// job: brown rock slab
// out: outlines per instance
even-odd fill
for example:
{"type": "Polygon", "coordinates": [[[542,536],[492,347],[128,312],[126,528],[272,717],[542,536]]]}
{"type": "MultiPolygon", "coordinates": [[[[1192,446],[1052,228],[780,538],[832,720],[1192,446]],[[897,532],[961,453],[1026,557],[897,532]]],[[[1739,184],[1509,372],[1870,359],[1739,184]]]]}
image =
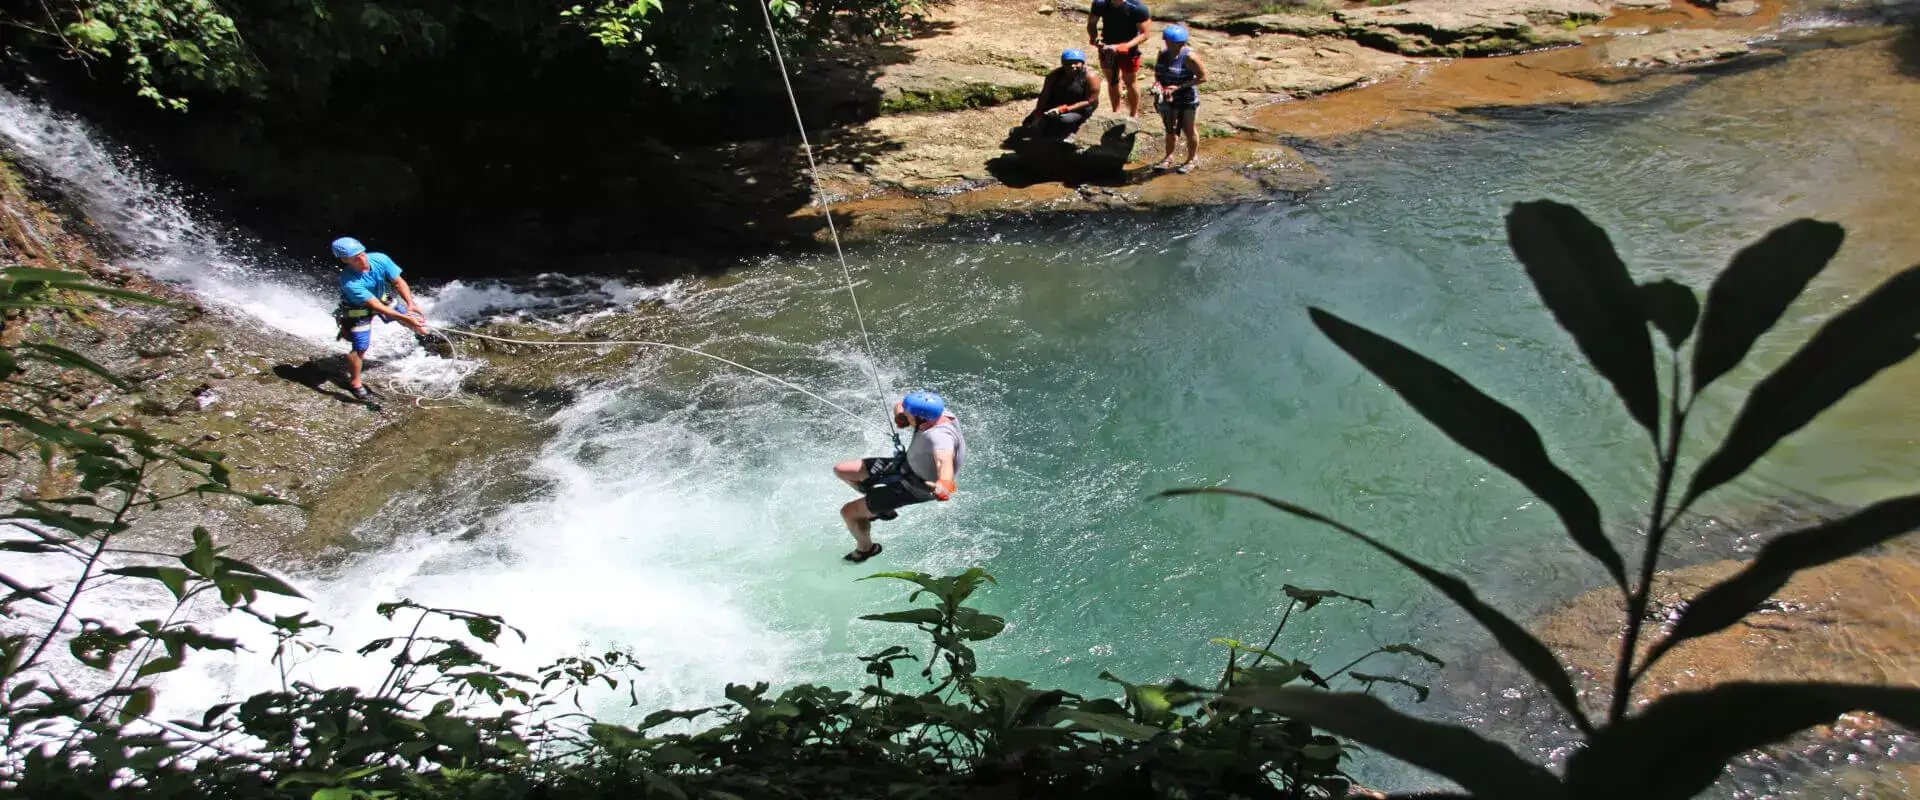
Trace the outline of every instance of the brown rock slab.
{"type": "Polygon", "coordinates": [[[1346,27],[1346,35],[1367,45],[1409,55],[1468,56],[1502,55],[1557,45],[1577,44],[1579,39],[1562,25],[1596,21],[1609,15],[1607,8],[1594,0],[1413,0],[1403,4],[1336,11],[1333,16],[1346,27]]]}
{"type": "Polygon", "coordinates": [[[1673,67],[1715,62],[1750,54],[1752,50],[1747,41],[1751,35],[1740,31],[1706,29],[1673,29],[1642,35],[1617,36],[1594,45],[1597,60],[1608,66],[1636,68],[1673,67]]]}
{"type": "MultiPolygon", "coordinates": [[[[1734,680],[1839,681],[1883,685],[1920,684],[1920,638],[1912,635],[1920,620],[1920,554],[1907,545],[1888,553],[1848,558],[1798,574],[1760,610],[1729,629],[1681,644],[1657,664],[1637,687],[1636,703],[1658,695],[1699,689],[1734,680]]],[[[1614,663],[1622,621],[1619,595],[1611,588],[1583,595],[1565,609],[1548,617],[1539,628],[1540,638],[1594,685],[1587,688],[1602,697],[1608,693],[1605,677],[1614,663]]],[[[1674,570],[1658,575],[1654,597],[1656,608],[1675,609],[1681,601],[1743,569],[1745,562],[1725,561],[1674,570]]]]}

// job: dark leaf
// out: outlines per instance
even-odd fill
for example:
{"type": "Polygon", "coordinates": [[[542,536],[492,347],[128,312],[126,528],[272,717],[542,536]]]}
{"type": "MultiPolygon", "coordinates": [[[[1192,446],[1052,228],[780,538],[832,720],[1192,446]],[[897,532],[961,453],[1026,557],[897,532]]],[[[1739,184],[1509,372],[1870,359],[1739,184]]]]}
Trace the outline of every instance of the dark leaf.
{"type": "Polygon", "coordinates": [[[109,574],[159,581],[179,600],[186,595],[186,584],[192,577],[186,570],[170,567],[135,566],[104,570],[109,574]]]}
{"type": "Polygon", "coordinates": [[[1920,689],[1819,683],[1725,683],[1708,690],[1663,696],[1642,712],[1601,731],[1569,759],[1566,775],[1570,797],[1584,799],[1686,800],[1709,788],[1723,773],[1726,763],[1740,754],[1779,741],[1807,727],[1827,723],[1850,711],[1871,711],[1912,729],[1920,729],[1920,689]]]}
{"type": "Polygon", "coordinates": [[[980,641],[992,638],[1000,634],[1006,627],[1005,620],[999,616],[981,613],[971,608],[963,608],[956,614],[955,625],[963,639],[970,641],[980,641]]]}
{"type": "Polygon", "coordinates": [[[155,699],[154,690],[150,687],[138,687],[129,692],[119,715],[119,722],[124,725],[144,716],[152,711],[155,699]]]}
{"type": "Polygon", "coordinates": [[[919,608],[899,611],[865,615],[859,618],[864,620],[894,623],[919,624],[940,624],[945,618],[939,609],[925,608],[919,608]]]}
{"type": "Polygon", "coordinates": [[[1106,734],[1137,741],[1149,740],[1165,732],[1162,729],[1139,723],[1117,716],[1090,712],[1078,709],[1060,709],[1057,713],[1060,718],[1074,723],[1090,731],[1106,734]]]}
{"type": "Polygon", "coordinates": [[[1845,236],[1842,226],[1801,219],[1775,230],[1758,242],[1740,251],[1709,289],[1705,312],[1693,358],[1693,386],[1696,393],[1738,365],[1758,338],[1777,322],[1790,304],[1838,251],[1845,236]]]}
{"type": "Polygon", "coordinates": [[[88,627],[69,641],[69,652],[81,663],[93,669],[104,670],[109,668],[118,654],[127,648],[131,640],[129,635],[101,627],[88,627]]]}
{"type": "Polygon", "coordinates": [[[1435,723],[1396,712],[1374,697],[1349,693],[1333,693],[1297,687],[1259,688],[1232,691],[1227,699],[1301,721],[1453,780],[1481,800],[1512,798],[1516,800],[1547,800],[1564,796],[1557,779],[1545,769],[1524,760],[1505,747],[1485,739],[1463,727],[1435,723]]]}
{"type": "Polygon", "coordinates": [[[1709,588],[1688,601],[1672,631],[1649,654],[1644,663],[1651,663],[1671,648],[1688,639],[1708,635],[1738,623],[1787,583],[1797,571],[1830,563],[1885,542],[1920,527],[1920,495],[1911,495],[1876,504],[1851,516],[1782,535],[1768,542],[1753,561],[1736,575],[1709,588]]]}
{"type": "Polygon", "coordinates": [[[1582,731],[1590,731],[1593,727],[1581,707],[1571,681],[1564,669],[1544,644],[1511,619],[1478,599],[1470,587],[1458,578],[1435,570],[1366,534],[1303,507],[1256,493],[1226,488],[1191,488],[1165,491],[1161,496],[1175,496],[1197,494],[1221,494],[1257,500],[1285,513],[1320,523],[1346,534],[1381,552],[1415,573],[1459,605],[1492,634],[1500,647],[1549,692],[1582,731]]]}
{"type": "Polygon", "coordinates": [[[1348,677],[1363,684],[1386,683],[1401,685],[1413,689],[1416,693],[1416,702],[1425,702],[1430,694],[1430,687],[1409,680],[1404,678],[1355,672],[1349,672],[1348,677]]]}
{"type": "Polygon", "coordinates": [[[1602,532],[1598,507],[1577,481],[1556,466],[1548,456],[1538,432],[1523,416],[1488,396],[1451,371],[1405,347],[1317,308],[1309,310],[1314,323],[1336,344],[1391,387],[1417,411],[1456,442],[1509,474],[1555,509],[1575,543],[1601,563],[1618,586],[1626,586],[1624,561],[1602,532]]]}
{"type": "Polygon", "coordinates": [[[1506,219],[1511,247],[1558,323],[1570,333],[1593,367],[1611,383],[1633,417],[1650,432],[1658,431],[1659,401],[1650,336],[1634,283],[1605,232],[1573,207],[1549,201],[1517,203],[1506,219]]]}
{"type": "Polygon", "coordinates": [[[158,657],[150,660],[141,666],[135,676],[135,680],[152,675],[170,672],[178,669],[183,663],[183,659],[175,657],[158,657]]]}
{"type": "Polygon", "coordinates": [[[123,389],[132,387],[130,383],[116,373],[84,356],[68,349],[48,344],[28,344],[20,346],[24,357],[44,361],[72,369],[78,369],[94,374],[123,389]]]}
{"type": "Polygon", "coordinates": [[[1304,589],[1288,584],[1283,584],[1283,591],[1292,599],[1299,602],[1303,611],[1311,609],[1324,600],[1331,598],[1348,599],[1374,608],[1374,602],[1368,599],[1346,594],[1337,591],[1320,589],[1304,589]]]}
{"type": "Polygon", "coordinates": [[[1781,439],[1797,430],[1879,372],[1902,361],[1920,349],[1920,265],[1905,270],[1879,286],[1865,298],[1826,323],[1797,353],[1754,388],[1721,446],[1695,473],[1683,505],[1745,472],[1781,439]]]}
{"type": "Polygon", "coordinates": [[[18,703],[37,689],[39,685],[37,681],[29,680],[25,680],[13,686],[7,695],[8,702],[13,703],[18,703]]]}
{"type": "Polygon", "coordinates": [[[1444,667],[1446,663],[1439,658],[1425,651],[1410,644],[1401,643],[1384,646],[1380,648],[1381,652],[1397,654],[1411,655],[1426,661],[1435,666],[1444,667]]]}
{"type": "Polygon", "coordinates": [[[485,642],[494,643],[502,629],[500,623],[496,620],[483,617],[474,617],[466,620],[466,624],[469,634],[485,642]]]}
{"type": "Polygon", "coordinates": [[[1646,317],[1663,333],[1671,348],[1678,350],[1691,335],[1698,320],[1700,309],[1699,303],[1692,289],[1670,279],[1658,280],[1637,286],[1637,293],[1646,317]]]}
{"type": "Polygon", "coordinates": [[[678,800],[686,800],[686,794],[677,784],[667,777],[654,772],[649,771],[641,774],[649,790],[649,795],[656,792],[678,800]]]}
{"type": "Polygon", "coordinates": [[[221,570],[245,575],[251,588],[279,595],[304,599],[304,595],[282,580],[249,563],[222,556],[215,559],[221,570]]]}
{"type": "Polygon", "coordinates": [[[76,449],[105,455],[112,454],[116,451],[108,441],[69,426],[41,419],[16,410],[0,408],[0,421],[11,423],[44,440],[76,449]]]}
{"type": "Polygon", "coordinates": [[[25,267],[11,267],[0,271],[0,280],[41,283],[81,283],[87,281],[87,274],[78,272],[25,267]]]}

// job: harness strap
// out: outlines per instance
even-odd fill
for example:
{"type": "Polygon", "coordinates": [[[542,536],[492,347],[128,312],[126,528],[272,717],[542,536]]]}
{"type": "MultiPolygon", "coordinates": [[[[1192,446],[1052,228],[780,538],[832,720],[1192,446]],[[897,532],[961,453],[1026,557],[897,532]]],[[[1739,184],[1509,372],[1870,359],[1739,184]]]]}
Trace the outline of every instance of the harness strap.
{"type": "MultiPolygon", "coordinates": [[[[363,304],[358,306],[349,305],[343,301],[338,310],[338,315],[347,319],[360,319],[369,317],[374,313],[372,309],[363,304]]],[[[390,306],[393,302],[393,296],[389,293],[383,293],[379,301],[390,306]]]]}

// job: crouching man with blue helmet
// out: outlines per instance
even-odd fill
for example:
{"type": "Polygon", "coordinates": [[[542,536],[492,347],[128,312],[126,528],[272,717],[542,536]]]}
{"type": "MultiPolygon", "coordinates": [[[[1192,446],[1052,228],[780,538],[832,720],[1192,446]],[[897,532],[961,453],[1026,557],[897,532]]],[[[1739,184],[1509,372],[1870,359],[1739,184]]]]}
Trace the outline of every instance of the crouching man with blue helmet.
{"type": "Polygon", "coordinates": [[[894,520],[900,507],[932,500],[948,501],[956,490],[954,479],[965,458],[966,445],[956,417],[947,411],[945,400],[936,393],[924,391],[909,394],[895,407],[895,426],[913,429],[913,439],[904,453],[891,457],[876,457],[840,463],[834,469],[836,477],[862,493],[863,497],[846,503],[841,510],[843,520],[856,542],[857,547],[844,558],[858,564],[882,552],[882,547],[871,540],[871,525],[874,520],[894,520]]]}
{"type": "Polygon", "coordinates": [[[421,336],[427,335],[426,318],[416,311],[418,305],[397,264],[384,253],[370,253],[356,238],[343,237],[331,242],[332,255],[342,264],[339,284],[341,303],[335,315],[340,327],[340,338],[349,341],[351,348],[347,356],[350,389],[355,398],[366,399],[372,394],[362,383],[363,358],[370,346],[373,318],[377,315],[385,322],[399,322],[421,336]]]}

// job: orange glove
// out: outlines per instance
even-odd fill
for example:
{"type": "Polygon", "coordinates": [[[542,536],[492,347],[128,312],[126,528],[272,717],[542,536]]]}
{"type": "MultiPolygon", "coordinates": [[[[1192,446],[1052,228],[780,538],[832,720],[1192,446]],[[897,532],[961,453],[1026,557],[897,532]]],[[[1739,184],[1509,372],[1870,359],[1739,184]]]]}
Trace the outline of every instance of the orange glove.
{"type": "Polygon", "coordinates": [[[929,484],[936,499],[942,501],[948,501],[957,490],[955,483],[951,480],[940,480],[929,484]]]}

